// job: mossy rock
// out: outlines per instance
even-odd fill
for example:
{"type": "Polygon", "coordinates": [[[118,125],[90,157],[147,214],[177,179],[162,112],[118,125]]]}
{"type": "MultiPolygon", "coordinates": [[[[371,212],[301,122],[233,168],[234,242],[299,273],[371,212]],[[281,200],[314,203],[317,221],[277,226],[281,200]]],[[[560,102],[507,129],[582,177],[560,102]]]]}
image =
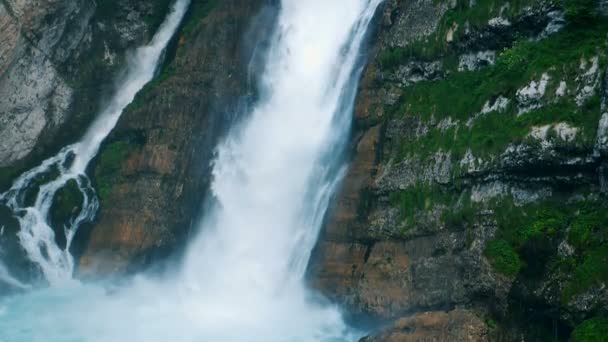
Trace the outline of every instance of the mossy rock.
{"type": "Polygon", "coordinates": [[[585,321],[576,327],[572,333],[570,341],[575,342],[604,342],[608,341],[608,318],[602,317],[596,317],[585,321]]]}
{"type": "Polygon", "coordinates": [[[512,277],[517,275],[522,267],[522,263],[516,250],[505,240],[495,240],[487,244],[485,251],[485,255],[488,259],[496,271],[507,276],[512,277]]]}
{"type": "Polygon", "coordinates": [[[103,148],[97,162],[95,169],[95,177],[97,188],[97,192],[101,200],[106,199],[110,192],[118,174],[124,162],[128,157],[134,148],[133,144],[128,141],[121,140],[110,143],[103,148]]]}
{"type": "Polygon", "coordinates": [[[82,209],[84,197],[80,190],[76,180],[70,180],[56,193],[50,211],[50,220],[53,227],[57,230],[61,230],[64,226],[68,226],[70,221],[78,215],[82,209]]]}

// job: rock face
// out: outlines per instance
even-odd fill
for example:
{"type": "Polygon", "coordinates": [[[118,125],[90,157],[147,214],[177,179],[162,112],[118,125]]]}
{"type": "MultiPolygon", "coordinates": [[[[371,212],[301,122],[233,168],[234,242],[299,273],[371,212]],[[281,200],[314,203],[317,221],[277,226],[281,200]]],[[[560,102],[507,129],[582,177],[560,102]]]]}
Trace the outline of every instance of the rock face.
{"type": "Polygon", "coordinates": [[[217,3],[210,9],[205,1],[194,2],[183,28],[178,34],[175,56],[165,67],[158,79],[144,89],[127,109],[99,156],[94,172],[101,199],[101,209],[97,223],[91,233],[80,262],[80,276],[85,277],[124,273],[144,266],[151,259],[178,249],[192,231],[211,178],[211,159],[218,140],[225,128],[251,100],[248,64],[253,50],[247,43],[258,41],[270,28],[267,20],[273,10],[262,8],[262,1],[231,0],[217,3]]]}
{"type": "Polygon", "coordinates": [[[115,72],[121,67],[126,49],[143,42],[158,25],[156,17],[164,14],[168,7],[168,1],[128,1],[120,0],[104,1],[97,5],[92,1],[46,0],[42,1],[22,0],[7,0],[0,3],[0,125],[0,191],[4,188],[18,172],[54,152],[65,143],[76,140],[98,109],[100,101],[111,88],[115,72]]]}
{"type": "Polygon", "coordinates": [[[460,1],[389,0],[379,18],[377,35],[371,44],[370,62],[364,73],[357,102],[351,166],[309,266],[310,283],[333,300],[345,306],[355,321],[393,322],[393,326],[367,339],[371,341],[568,340],[572,332],[594,325],[585,321],[605,315],[608,250],[604,246],[608,217],[605,212],[606,96],[608,28],[596,10],[603,2],[585,1],[460,1]]]}

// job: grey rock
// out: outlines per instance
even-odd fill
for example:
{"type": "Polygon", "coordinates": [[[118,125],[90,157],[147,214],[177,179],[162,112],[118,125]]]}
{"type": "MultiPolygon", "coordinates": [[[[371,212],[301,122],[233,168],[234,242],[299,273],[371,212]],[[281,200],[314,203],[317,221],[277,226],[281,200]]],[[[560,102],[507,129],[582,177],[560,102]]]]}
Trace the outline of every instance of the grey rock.
{"type": "Polygon", "coordinates": [[[432,62],[411,61],[404,65],[400,65],[396,71],[383,75],[387,80],[398,83],[401,86],[409,86],[422,81],[426,81],[439,80],[443,78],[442,63],[437,61],[432,62]]]}
{"type": "Polygon", "coordinates": [[[8,167],[28,160],[40,158],[53,152],[59,136],[65,139],[78,134],[94,115],[102,87],[109,87],[113,80],[113,72],[121,66],[118,56],[124,54],[125,50],[144,39],[149,28],[143,18],[143,13],[153,6],[140,1],[118,1],[116,14],[110,17],[96,16],[96,2],[84,0],[5,0],[0,3],[0,104],[0,167],[8,167]],[[82,87],[72,81],[87,82],[89,78],[96,78],[93,86],[82,87]],[[90,64],[94,65],[95,71],[85,70],[90,64]],[[65,132],[66,125],[75,131],[65,132]],[[105,51],[103,55],[95,55],[96,51],[105,51]]]}
{"type": "Polygon", "coordinates": [[[439,22],[443,15],[449,8],[450,4],[446,2],[439,2],[432,0],[417,0],[405,2],[401,4],[396,0],[392,0],[386,7],[385,16],[396,17],[396,20],[391,22],[390,34],[383,36],[386,40],[384,45],[391,47],[403,47],[412,42],[417,41],[432,34],[436,29],[439,22]]]}
{"type": "Polygon", "coordinates": [[[481,51],[474,53],[470,53],[461,55],[460,57],[458,70],[461,71],[467,70],[468,71],[472,71],[477,70],[485,66],[491,65],[495,64],[496,56],[495,51],[488,50],[486,51],[481,51]]]}

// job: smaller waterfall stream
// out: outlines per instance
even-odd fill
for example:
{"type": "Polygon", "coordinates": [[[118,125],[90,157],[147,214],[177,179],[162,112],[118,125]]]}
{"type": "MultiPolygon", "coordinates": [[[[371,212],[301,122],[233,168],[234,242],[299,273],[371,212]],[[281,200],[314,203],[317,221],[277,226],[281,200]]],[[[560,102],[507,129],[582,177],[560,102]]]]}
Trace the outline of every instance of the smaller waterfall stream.
{"type": "MultiPolygon", "coordinates": [[[[101,144],[115,126],[124,110],[133,100],[136,94],[153,78],[163,52],[179,25],[187,9],[190,0],[177,0],[170,13],[148,45],[138,48],[133,54],[128,56],[128,64],[125,76],[121,79],[113,97],[79,142],[65,147],[56,155],[44,161],[38,166],[20,176],[8,191],[0,195],[0,201],[10,208],[19,222],[20,228],[18,235],[19,241],[26,252],[29,259],[39,266],[46,280],[53,285],[71,281],[75,263],[70,252],[71,243],[79,227],[84,223],[93,220],[99,206],[97,198],[85,171],[91,160],[96,156],[101,144]],[[66,246],[60,246],[56,243],[55,232],[60,230],[53,230],[49,222],[49,213],[57,192],[71,181],[75,181],[83,198],[82,208],[63,230],[66,246]],[[52,175],[52,180],[40,185],[38,193],[33,204],[26,203],[27,192],[41,175],[52,175]]],[[[0,263],[0,279],[13,286],[17,284],[4,267],[0,263]]]]}

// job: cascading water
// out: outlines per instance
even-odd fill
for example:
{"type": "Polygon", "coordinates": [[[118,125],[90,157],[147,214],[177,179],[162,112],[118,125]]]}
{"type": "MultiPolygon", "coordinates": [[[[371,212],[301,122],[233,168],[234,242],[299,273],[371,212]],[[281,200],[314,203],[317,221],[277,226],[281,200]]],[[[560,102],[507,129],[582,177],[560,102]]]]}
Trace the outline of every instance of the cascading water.
{"type": "Polygon", "coordinates": [[[141,276],[110,293],[101,286],[75,283],[60,287],[37,290],[0,301],[0,337],[12,341],[166,341],[355,341],[361,334],[344,325],[339,310],[321,300],[304,286],[304,272],[331,196],[343,171],[342,154],[348,135],[352,105],[360,71],[359,51],[368,25],[381,0],[282,0],[280,14],[262,78],[260,100],[247,118],[232,130],[220,146],[214,165],[212,191],[216,200],[200,225],[200,234],[189,246],[181,270],[167,279],[151,279],[141,276]]]}
{"type": "MultiPolygon", "coordinates": [[[[133,100],[135,96],[153,77],[164,50],[179,25],[189,4],[189,0],[178,0],[167,18],[149,44],[138,49],[130,56],[126,74],[122,80],[114,96],[80,141],[64,148],[56,155],[46,160],[37,167],[25,173],[17,179],[8,191],[0,195],[0,204],[5,203],[13,212],[19,223],[21,229],[18,233],[19,240],[29,259],[39,266],[47,281],[53,285],[72,280],[74,261],[70,253],[71,242],[81,224],[92,220],[98,208],[98,202],[85,171],[89,163],[96,155],[102,142],[115,126],[123,111],[133,100]],[[70,181],[75,181],[83,197],[82,209],[63,230],[66,245],[61,247],[56,243],[55,232],[49,224],[49,213],[56,193],[70,181]],[[40,175],[56,174],[53,180],[41,185],[33,205],[26,200],[27,193],[40,175]]],[[[0,280],[14,286],[16,282],[0,264],[0,280]]]]}

